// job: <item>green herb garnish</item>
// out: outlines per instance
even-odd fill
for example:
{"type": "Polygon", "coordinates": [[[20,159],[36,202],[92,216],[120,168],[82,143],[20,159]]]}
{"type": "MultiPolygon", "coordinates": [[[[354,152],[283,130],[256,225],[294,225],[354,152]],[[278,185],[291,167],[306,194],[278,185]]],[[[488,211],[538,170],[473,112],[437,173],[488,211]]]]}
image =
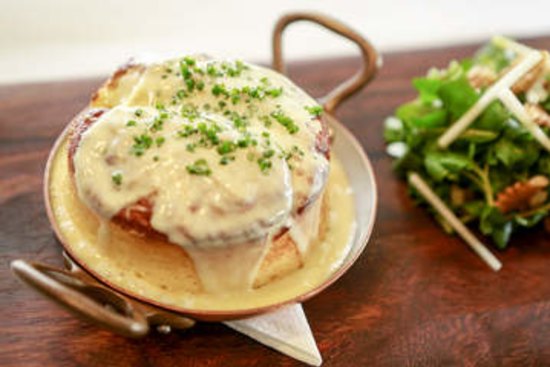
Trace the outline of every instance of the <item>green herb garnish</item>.
{"type": "Polygon", "coordinates": [[[268,159],[270,158],[262,157],[258,159],[257,162],[262,173],[268,173],[271,168],[272,168],[272,164],[271,160],[268,159]]]}
{"type": "Polygon", "coordinates": [[[145,152],[145,151],[151,147],[153,143],[153,140],[150,135],[144,134],[141,135],[136,137],[134,137],[134,143],[131,149],[131,154],[135,155],[136,156],[142,156],[145,152]]]}
{"type": "Polygon", "coordinates": [[[162,146],[164,144],[165,140],[165,138],[161,136],[162,137],[157,137],[155,140],[155,142],[157,146],[158,147],[162,146]]]}
{"type": "Polygon", "coordinates": [[[117,186],[121,186],[123,178],[123,177],[122,173],[118,172],[116,172],[112,174],[111,179],[112,177],[112,182],[117,186]]]}
{"type": "Polygon", "coordinates": [[[211,175],[211,171],[205,159],[200,159],[191,164],[192,165],[187,165],[186,168],[189,173],[194,175],[207,176],[211,175]]]}
{"type": "Polygon", "coordinates": [[[226,165],[230,163],[230,162],[235,160],[235,157],[233,156],[224,155],[220,160],[219,163],[222,165],[226,165]]]}
{"type": "Polygon", "coordinates": [[[221,155],[227,154],[235,151],[236,147],[235,143],[234,143],[230,141],[223,141],[218,145],[217,152],[221,155]]]}
{"type": "Polygon", "coordinates": [[[271,113],[271,117],[272,117],[280,124],[285,127],[290,134],[293,134],[299,131],[299,127],[295,124],[294,120],[289,117],[286,115],[280,110],[275,112],[271,113]]]}
{"type": "Polygon", "coordinates": [[[305,108],[312,116],[317,117],[321,116],[323,112],[323,107],[318,105],[316,106],[306,106],[305,108]]]}

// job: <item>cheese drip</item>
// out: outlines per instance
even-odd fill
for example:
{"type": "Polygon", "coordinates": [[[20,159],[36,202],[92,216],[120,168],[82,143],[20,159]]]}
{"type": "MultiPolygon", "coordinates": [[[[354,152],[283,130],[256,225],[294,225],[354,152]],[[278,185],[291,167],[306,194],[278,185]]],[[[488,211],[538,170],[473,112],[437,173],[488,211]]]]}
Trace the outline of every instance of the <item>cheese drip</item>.
{"type": "Polygon", "coordinates": [[[145,197],[152,205],[151,227],[168,237],[171,242],[181,246],[189,253],[205,289],[212,292],[228,289],[249,288],[261,261],[271,243],[271,238],[285,227],[298,223],[291,234],[296,239],[300,252],[304,253],[308,243],[317,236],[318,218],[301,218],[297,211],[307,205],[313,205],[312,212],[319,216],[320,206],[311,204],[319,200],[327,178],[329,165],[326,158],[317,148],[317,137],[322,127],[307,108],[316,105],[313,100],[284,77],[270,70],[254,66],[213,60],[194,59],[189,65],[177,59],[149,65],[121,103],[104,113],[83,135],[74,158],[76,188],[79,198],[100,217],[108,219],[145,197]],[[237,77],[226,71],[236,65],[241,67],[237,77]],[[218,74],[208,75],[206,70],[217,70],[218,74]],[[186,72],[196,76],[182,78],[186,72]]]}

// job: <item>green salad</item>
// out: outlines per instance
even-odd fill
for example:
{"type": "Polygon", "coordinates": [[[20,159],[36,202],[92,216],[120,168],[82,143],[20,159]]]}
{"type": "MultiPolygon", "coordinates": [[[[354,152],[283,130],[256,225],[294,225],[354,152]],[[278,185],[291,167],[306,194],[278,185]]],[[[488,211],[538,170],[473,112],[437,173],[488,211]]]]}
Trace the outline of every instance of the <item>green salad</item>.
{"type": "MultiPolygon", "coordinates": [[[[384,135],[388,153],[395,158],[394,165],[396,172],[404,179],[409,172],[417,172],[462,222],[478,228],[481,233],[490,237],[498,248],[505,248],[514,232],[550,221],[550,153],[535,137],[518,116],[512,112],[497,98],[486,107],[481,114],[444,149],[438,145],[438,138],[473,106],[491,86],[521,61],[525,50],[535,51],[524,46],[503,38],[496,38],[470,58],[451,62],[446,69],[430,69],[426,76],[413,79],[412,83],[418,94],[416,99],[398,107],[393,115],[385,121],[384,135]]],[[[537,129],[550,137],[550,62],[546,51],[536,51],[541,53],[542,59],[509,88],[517,98],[531,121],[537,124],[537,129]]],[[[435,217],[445,230],[453,232],[446,220],[430,208],[435,217]]],[[[412,187],[411,195],[421,204],[427,203],[412,187]]]]}

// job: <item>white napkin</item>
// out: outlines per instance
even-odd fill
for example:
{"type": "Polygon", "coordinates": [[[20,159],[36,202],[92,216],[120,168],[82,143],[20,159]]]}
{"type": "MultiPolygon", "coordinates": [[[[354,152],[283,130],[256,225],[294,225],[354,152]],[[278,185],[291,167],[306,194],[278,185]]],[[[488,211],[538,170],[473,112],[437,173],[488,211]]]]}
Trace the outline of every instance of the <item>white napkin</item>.
{"type": "Polygon", "coordinates": [[[234,321],[224,322],[224,324],[235,330],[248,336],[257,341],[289,356],[313,366],[320,366],[322,363],[322,358],[315,341],[301,304],[293,304],[282,308],[274,312],[244,319],[234,321]]]}

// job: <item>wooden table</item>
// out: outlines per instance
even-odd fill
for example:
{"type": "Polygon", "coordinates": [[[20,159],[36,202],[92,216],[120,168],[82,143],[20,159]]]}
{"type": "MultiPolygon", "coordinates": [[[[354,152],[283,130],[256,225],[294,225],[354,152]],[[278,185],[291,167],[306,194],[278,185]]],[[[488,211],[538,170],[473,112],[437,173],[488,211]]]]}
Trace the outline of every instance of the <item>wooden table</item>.
{"type": "MultiPolygon", "coordinates": [[[[400,53],[386,55],[384,68],[371,86],[343,106],[337,115],[360,140],[373,162],[380,190],[380,205],[373,236],[365,252],[347,274],[327,290],[304,305],[326,366],[405,366],[480,365],[535,366],[550,365],[550,239],[541,231],[517,236],[508,250],[497,254],[505,266],[499,273],[492,273],[459,239],[446,236],[424,210],[414,207],[406,194],[405,184],[394,178],[381,136],[383,119],[399,104],[413,97],[410,79],[425,72],[431,66],[445,66],[450,59],[470,55],[475,47],[458,47],[445,49],[400,53]]],[[[0,282],[0,365],[5,366],[227,366],[293,366],[299,363],[269,349],[219,324],[201,323],[191,330],[164,335],[152,335],[140,340],[129,340],[83,323],[22,285],[9,273],[8,262],[16,258],[31,259],[61,265],[60,247],[53,236],[46,218],[41,192],[42,174],[48,151],[65,124],[86,104],[91,93],[100,81],[94,80],[6,86],[0,88],[0,224],[0,254],[2,262],[0,282]]],[[[354,71],[358,58],[295,63],[291,71],[297,82],[315,95],[319,95],[354,71]]],[[[528,41],[533,46],[550,49],[550,36],[528,41]]]]}

